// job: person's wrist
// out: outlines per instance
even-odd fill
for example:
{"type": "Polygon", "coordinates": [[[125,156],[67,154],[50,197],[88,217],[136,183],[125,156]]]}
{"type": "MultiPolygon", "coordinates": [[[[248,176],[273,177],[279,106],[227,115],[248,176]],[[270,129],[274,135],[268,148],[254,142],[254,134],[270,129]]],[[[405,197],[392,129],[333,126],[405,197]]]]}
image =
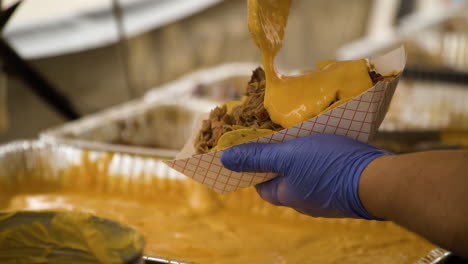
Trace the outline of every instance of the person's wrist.
{"type": "Polygon", "coordinates": [[[391,168],[392,161],[398,156],[392,153],[391,153],[388,155],[382,155],[369,162],[362,172],[358,180],[358,187],[356,191],[358,197],[361,203],[361,205],[370,217],[374,220],[388,220],[386,211],[389,207],[389,203],[391,202],[393,193],[391,184],[392,180],[387,176],[389,176],[388,172],[391,168]]]}
{"type": "MultiPolygon", "coordinates": [[[[377,149],[374,151],[372,151],[361,156],[353,162],[352,167],[350,170],[352,180],[350,185],[351,189],[351,196],[349,201],[351,210],[355,216],[357,218],[382,221],[385,219],[380,215],[370,211],[368,209],[363,202],[360,191],[362,187],[361,184],[363,175],[365,170],[373,163],[382,158],[394,156],[395,154],[381,149],[377,149]]],[[[378,189],[378,186],[365,186],[368,187],[378,189]]]]}

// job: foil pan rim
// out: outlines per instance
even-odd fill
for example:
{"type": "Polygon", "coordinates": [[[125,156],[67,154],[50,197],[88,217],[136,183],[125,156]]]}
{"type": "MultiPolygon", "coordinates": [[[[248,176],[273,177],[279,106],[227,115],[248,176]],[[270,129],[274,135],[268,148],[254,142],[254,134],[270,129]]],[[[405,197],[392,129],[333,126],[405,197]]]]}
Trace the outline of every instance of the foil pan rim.
{"type": "Polygon", "coordinates": [[[416,262],[413,264],[433,264],[444,263],[442,262],[448,258],[448,257],[452,255],[452,253],[448,251],[441,248],[436,248],[428,252],[428,254],[420,259],[416,262]]]}
{"type": "Polygon", "coordinates": [[[82,149],[90,149],[98,151],[109,152],[117,152],[125,154],[133,154],[143,156],[152,156],[165,157],[170,158],[176,156],[179,152],[178,150],[157,148],[146,147],[140,146],[129,146],[120,144],[110,143],[105,143],[98,141],[91,140],[73,139],[62,137],[56,137],[45,134],[41,136],[41,141],[44,142],[62,144],[82,149]]]}
{"type": "Polygon", "coordinates": [[[35,147],[39,147],[42,148],[46,146],[46,143],[40,140],[36,139],[26,139],[24,140],[16,140],[0,144],[0,158],[5,154],[11,152],[25,151],[27,149],[35,147]]]}
{"type": "Polygon", "coordinates": [[[45,135],[56,136],[68,131],[77,128],[83,130],[95,124],[96,120],[102,121],[103,118],[124,119],[135,115],[150,109],[156,106],[164,106],[183,105],[189,109],[193,109],[195,110],[204,106],[213,107],[219,103],[218,101],[200,98],[174,98],[172,94],[161,92],[157,100],[155,99],[146,100],[145,98],[134,100],[109,108],[97,112],[83,117],[77,120],[46,129],[39,134],[39,138],[45,135]]]}
{"type": "Polygon", "coordinates": [[[132,154],[172,158],[176,156],[180,150],[165,148],[159,148],[131,145],[127,145],[90,139],[75,137],[72,135],[86,133],[87,130],[102,126],[102,122],[105,121],[111,124],[121,120],[126,120],[132,116],[136,116],[157,107],[172,106],[182,106],[188,110],[192,110],[196,111],[202,109],[213,108],[219,103],[215,101],[198,98],[174,98],[168,94],[163,93],[158,100],[147,101],[143,99],[136,100],[104,110],[65,124],[45,130],[39,134],[39,139],[44,142],[55,143],[95,150],[117,152],[132,154]]]}
{"type": "Polygon", "coordinates": [[[144,254],[143,259],[145,262],[145,264],[202,264],[189,261],[179,260],[162,257],[156,256],[145,255],[144,254]]]}

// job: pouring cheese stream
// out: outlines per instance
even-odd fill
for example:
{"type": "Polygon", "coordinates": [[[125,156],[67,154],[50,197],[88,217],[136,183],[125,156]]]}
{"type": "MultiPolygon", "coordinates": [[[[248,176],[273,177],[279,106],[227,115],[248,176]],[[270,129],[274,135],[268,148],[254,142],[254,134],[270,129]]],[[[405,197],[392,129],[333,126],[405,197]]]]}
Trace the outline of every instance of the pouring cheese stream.
{"type": "Polygon", "coordinates": [[[373,84],[368,72],[367,61],[363,59],[352,61],[339,61],[330,60],[317,63],[318,69],[305,72],[299,75],[287,76],[279,74],[275,65],[275,57],[281,49],[291,4],[291,0],[248,0],[248,26],[254,40],[261,52],[266,78],[266,89],[264,103],[272,121],[286,128],[293,126],[309,119],[319,114],[329,106],[337,101],[356,96],[372,87],[373,84]]]}

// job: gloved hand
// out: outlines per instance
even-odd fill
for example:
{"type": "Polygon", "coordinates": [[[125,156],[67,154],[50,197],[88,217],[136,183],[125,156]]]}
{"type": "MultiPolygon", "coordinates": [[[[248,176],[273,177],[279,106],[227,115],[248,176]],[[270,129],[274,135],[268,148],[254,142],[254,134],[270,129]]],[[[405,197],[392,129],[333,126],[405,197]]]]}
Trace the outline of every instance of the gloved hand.
{"type": "Polygon", "coordinates": [[[301,213],[317,217],[339,217],[360,218],[378,220],[370,215],[361,203],[358,193],[359,177],[367,165],[373,160],[383,155],[393,154],[362,142],[345,137],[329,134],[316,134],[299,138],[276,144],[243,144],[226,149],[221,157],[222,165],[231,170],[241,172],[273,172],[278,173],[278,177],[266,182],[257,185],[257,190],[261,197],[272,204],[291,207],[301,213]]]}

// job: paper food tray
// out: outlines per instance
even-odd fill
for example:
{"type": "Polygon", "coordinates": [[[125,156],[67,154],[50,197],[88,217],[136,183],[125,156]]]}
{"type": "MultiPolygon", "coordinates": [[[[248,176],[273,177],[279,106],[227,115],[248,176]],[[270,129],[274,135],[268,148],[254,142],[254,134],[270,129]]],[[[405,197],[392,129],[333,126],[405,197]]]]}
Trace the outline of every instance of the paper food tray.
{"type": "MultiPolygon", "coordinates": [[[[365,142],[371,140],[384,118],[399,79],[399,74],[395,79],[389,82],[380,82],[362,94],[347,102],[325,113],[294,126],[264,137],[249,141],[248,143],[277,143],[317,133],[330,133],[345,136],[365,142]]],[[[220,158],[223,150],[203,154],[195,155],[194,142],[201,125],[199,121],[194,133],[176,160],[165,161],[170,167],[199,182],[219,193],[224,194],[272,179],[275,175],[271,173],[240,173],[231,171],[223,167],[220,158]]],[[[402,72],[404,68],[406,60],[404,48],[400,48],[371,61],[378,73],[385,75],[395,71],[402,72]]]]}
{"type": "MultiPolygon", "coordinates": [[[[186,177],[169,168],[160,161],[147,157],[99,151],[87,151],[76,147],[54,143],[49,143],[37,141],[19,141],[0,146],[0,194],[14,194],[28,191],[28,187],[32,184],[39,184],[46,188],[50,187],[50,191],[57,191],[57,187],[72,188],[89,190],[89,186],[77,180],[98,173],[106,175],[110,179],[120,178],[123,184],[113,185],[103,184],[109,187],[105,190],[96,185],[96,191],[108,193],[116,193],[127,196],[136,191],[136,196],[143,195],[168,195],[167,189],[176,189],[175,195],[181,195],[193,186],[182,184],[188,181],[186,177]],[[141,185],[137,188],[131,187],[143,181],[147,186],[141,185]],[[110,164],[107,166],[100,166],[102,162],[110,164]],[[162,179],[169,179],[169,182],[162,179]]],[[[415,264],[438,264],[449,253],[440,249],[436,249],[415,264]]],[[[147,264],[157,264],[161,263],[172,264],[194,264],[193,262],[170,259],[153,256],[145,256],[144,259],[147,264]]]]}

